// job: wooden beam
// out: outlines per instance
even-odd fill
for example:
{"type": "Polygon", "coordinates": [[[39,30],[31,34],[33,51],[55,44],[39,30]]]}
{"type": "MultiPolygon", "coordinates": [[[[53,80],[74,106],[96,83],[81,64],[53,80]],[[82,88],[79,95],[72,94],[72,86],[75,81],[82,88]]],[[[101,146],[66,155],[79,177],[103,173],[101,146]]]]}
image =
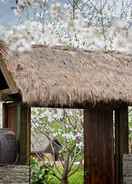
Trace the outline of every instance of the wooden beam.
{"type": "Polygon", "coordinates": [[[129,151],[127,150],[129,149],[128,142],[128,136],[129,132],[128,127],[128,106],[126,104],[122,104],[116,109],[115,110],[115,165],[116,167],[115,172],[116,178],[115,176],[116,184],[121,184],[123,183],[122,168],[122,164],[123,154],[128,154],[129,151]]]}
{"type": "Polygon", "coordinates": [[[19,93],[19,90],[17,89],[11,89],[7,88],[9,89],[0,90],[0,94],[1,98],[3,98],[9,95],[15,94],[19,93]]]}
{"type": "Polygon", "coordinates": [[[85,110],[84,111],[84,176],[85,184],[114,184],[114,159],[113,138],[113,113],[112,109],[100,108],[93,108],[85,110]]]}

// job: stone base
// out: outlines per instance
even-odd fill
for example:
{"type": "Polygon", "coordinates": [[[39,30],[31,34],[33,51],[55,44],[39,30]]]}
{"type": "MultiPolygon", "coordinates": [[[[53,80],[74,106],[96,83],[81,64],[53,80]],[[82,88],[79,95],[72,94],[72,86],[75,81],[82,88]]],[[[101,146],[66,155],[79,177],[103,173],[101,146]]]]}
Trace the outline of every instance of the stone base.
{"type": "Polygon", "coordinates": [[[123,184],[132,184],[132,154],[127,154],[129,155],[124,155],[123,158],[123,184]]]}
{"type": "Polygon", "coordinates": [[[7,166],[0,166],[0,184],[20,184],[18,183],[23,184],[29,184],[30,182],[30,171],[29,166],[23,165],[9,165],[7,166]]]}

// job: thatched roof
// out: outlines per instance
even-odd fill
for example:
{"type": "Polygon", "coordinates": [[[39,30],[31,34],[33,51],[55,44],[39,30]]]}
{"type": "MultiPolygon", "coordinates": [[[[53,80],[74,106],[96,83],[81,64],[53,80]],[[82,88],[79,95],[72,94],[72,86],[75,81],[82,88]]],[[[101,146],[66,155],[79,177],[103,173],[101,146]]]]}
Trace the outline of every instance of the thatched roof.
{"type": "Polygon", "coordinates": [[[103,52],[92,52],[74,49],[68,49],[56,47],[57,48],[41,47],[34,47],[31,52],[19,53],[10,54],[7,59],[6,64],[8,70],[12,76],[13,79],[22,96],[23,101],[33,106],[52,106],[50,107],[59,106],[73,106],[81,104],[82,105],[91,103],[93,104],[100,103],[126,102],[124,103],[132,104],[132,55],[127,55],[118,53],[110,52],[105,53],[103,52]]]}

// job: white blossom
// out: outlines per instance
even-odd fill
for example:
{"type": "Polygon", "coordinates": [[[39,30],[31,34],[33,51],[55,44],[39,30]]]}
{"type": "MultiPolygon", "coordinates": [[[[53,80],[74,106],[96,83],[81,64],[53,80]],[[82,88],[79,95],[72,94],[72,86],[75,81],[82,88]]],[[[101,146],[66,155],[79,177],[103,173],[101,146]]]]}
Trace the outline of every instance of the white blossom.
{"type": "Polygon", "coordinates": [[[13,45],[13,42],[10,46],[10,50],[15,51],[22,52],[27,51],[25,52],[30,51],[31,51],[31,44],[26,41],[28,40],[23,39],[20,39],[14,43],[13,45]]]}
{"type": "MultiPolygon", "coordinates": [[[[100,23],[102,15],[98,13],[98,17],[96,11],[100,9],[100,1],[93,0],[93,6],[92,6],[90,2],[82,0],[79,5],[80,9],[78,7],[76,10],[75,18],[73,21],[72,14],[72,8],[70,4],[63,4],[55,0],[51,3],[49,3],[49,7],[40,11],[37,6],[42,3],[48,3],[48,1],[36,0],[38,1],[30,0],[26,0],[22,1],[18,1],[19,6],[18,11],[20,7],[26,8],[24,7],[36,6],[35,13],[36,17],[31,18],[33,19],[26,20],[20,24],[14,25],[11,29],[3,28],[1,30],[0,37],[10,44],[12,50],[19,48],[18,50],[21,52],[26,50],[30,50],[30,45],[35,44],[58,45],[63,45],[91,50],[103,50],[105,49],[110,50],[114,50],[124,52],[131,53],[132,43],[132,18],[130,13],[130,9],[129,5],[125,15],[123,14],[121,4],[120,5],[121,0],[115,1],[107,1],[107,3],[104,7],[103,14],[105,16],[103,20],[104,24],[103,28],[100,23]],[[27,40],[28,44],[23,41],[22,40],[27,40]],[[92,13],[91,22],[89,19],[92,13]],[[93,7],[94,6],[96,6],[97,10],[93,7]],[[83,5],[85,2],[85,6],[83,5]],[[20,39],[21,41],[17,41],[20,39]],[[23,48],[25,45],[25,49],[23,48]]],[[[124,1],[124,5],[130,4],[129,0],[128,2],[124,1]]]]}

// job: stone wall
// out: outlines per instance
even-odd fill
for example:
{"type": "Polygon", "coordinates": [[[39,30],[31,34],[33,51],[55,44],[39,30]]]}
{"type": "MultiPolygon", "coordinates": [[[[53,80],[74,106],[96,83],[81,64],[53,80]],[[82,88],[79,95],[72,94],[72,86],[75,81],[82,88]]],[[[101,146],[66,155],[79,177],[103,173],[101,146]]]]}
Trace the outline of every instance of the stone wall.
{"type": "Polygon", "coordinates": [[[29,184],[30,182],[29,183],[30,171],[29,166],[22,165],[16,166],[17,165],[13,166],[11,165],[9,166],[0,166],[0,184],[20,184],[18,183],[23,184],[29,184]]]}
{"type": "MultiPolygon", "coordinates": [[[[9,166],[0,166],[0,184],[29,184],[30,182],[30,171],[29,166],[23,165],[14,165],[16,166],[11,165],[9,166]]],[[[127,154],[129,155],[124,155],[123,158],[123,184],[132,184],[132,154],[127,154]]]]}
{"type": "Polygon", "coordinates": [[[123,179],[124,183],[122,184],[132,184],[132,154],[127,154],[129,155],[124,155],[123,160],[123,179]]]}

